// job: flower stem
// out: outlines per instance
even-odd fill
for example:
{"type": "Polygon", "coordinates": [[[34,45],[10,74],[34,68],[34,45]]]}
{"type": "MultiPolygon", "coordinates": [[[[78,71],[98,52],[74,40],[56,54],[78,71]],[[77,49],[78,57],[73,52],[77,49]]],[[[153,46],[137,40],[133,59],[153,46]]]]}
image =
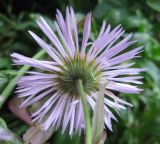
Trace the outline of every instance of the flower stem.
{"type": "Polygon", "coordinates": [[[77,86],[79,94],[81,97],[83,108],[84,115],[85,121],[86,131],[86,135],[85,144],[91,144],[92,135],[91,134],[91,125],[89,110],[87,104],[86,96],[83,88],[83,84],[81,79],[80,79],[78,80],[77,81],[77,86]]]}
{"type": "MultiPolygon", "coordinates": [[[[2,93],[0,94],[3,98],[0,102],[0,108],[1,108],[6,100],[9,96],[13,90],[15,86],[18,79],[25,74],[25,72],[29,70],[30,66],[23,66],[19,71],[15,77],[10,81],[2,93]]],[[[38,59],[44,56],[45,52],[46,51],[42,50],[40,51],[32,58],[37,59],[38,59]]]]}

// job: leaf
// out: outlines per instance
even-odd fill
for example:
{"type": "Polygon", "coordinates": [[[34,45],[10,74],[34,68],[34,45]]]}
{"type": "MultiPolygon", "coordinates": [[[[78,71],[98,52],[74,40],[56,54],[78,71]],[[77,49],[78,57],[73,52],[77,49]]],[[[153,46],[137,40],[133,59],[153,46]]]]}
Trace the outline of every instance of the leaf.
{"type": "Polygon", "coordinates": [[[47,130],[48,131],[43,131],[37,126],[32,126],[32,127],[27,130],[27,131],[23,136],[23,138],[25,142],[25,144],[43,144],[50,138],[54,131],[54,127],[53,129],[52,127],[47,130]]]}
{"type": "Polygon", "coordinates": [[[7,126],[5,122],[1,117],[0,120],[0,128],[8,129],[7,128],[7,126]]]}
{"type": "MultiPolygon", "coordinates": [[[[94,110],[92,122],[92,143],[95,144],[99,144],[100,140],[101,142],[101,137],[103,133],[104,125],[104,93],[106,85],[107,84],[105,84],[101,86],[100,89],[97,99],[96,104],[94,110]]],[[[102,144],[102,142],[100,143],[102,144]]],[[[103,142],[104,144],[104,141],[103,142]]]]}
{"type": "Polygon", "coordinates": [[[149,74],[153,81],[154,83],[155,81],[156,85],[158,85],[160,80],[159,74],[160,72],[159,68],[154,64],[156,63],[153,63],[153,62],[146,59],[144,62],[144,64],[147,69],[147,73],[149,74]]]}
{"type": "Polygon", "coordinates": [[[2,57],[0,59],[0,69],[4,69],[12,67],[10,66],[11,64],[9,63],[11,63],[9,59],[10,58],[2,57]]]}
{"type": "Polygon", "coordinates": [[[105,18],[106,20],[106,18],[110,20],[109,21],[115,24],[119,23],[121,20],[126,18],[128,14],[127,13],[126,8],[128,5],[126,1],[124,0],[120,1],[114,0],[101,0],[103,1],[99,2],[98,6],[97,4],[96,6],[93,13],[94,17],[95,17],[102,20],[103,19],[105,18]],[[125,17],[121,17],[122,14],[125,17]]]}
{"type": "Polygon", "coordinates": [[[160,12],[160,0],[147,0],[146,2],[148,6],[157,11],[160,12]]]}
{"type": "Polygon", "coordinates": [[[54,144],[65,144],[63,143],[70,144],[82,144],[83,142],[82,141],[84,140],[81,140],[81,137],[84,137],[83,133],[80,138],[80,136],[76,133],[71,136],[73,137],[70,136],[68,131],[67,130],[62,134],[61,130],[58,130],[54,135],[53,139],[52,137],[50,141],[50,142],[54,141],[54,144]]]}
{"type": "Polygon", "coordinates": [[[160,59],[160,45],[158,41],[148,33],[149,32],[143,33],[138,32],[134,34],[135,39],[138,39],[145,48],[144,47],[144,52],[146,55],[147,56],[152,59],[155,60],[159,61],[160,59]]]}
{"type": "Polygon", "coordinates": [[[8,78],[6,77],[7,76],[2,73],[0,73],[0,93],[4,88],[5,86],[8,82],[8,78]]]}

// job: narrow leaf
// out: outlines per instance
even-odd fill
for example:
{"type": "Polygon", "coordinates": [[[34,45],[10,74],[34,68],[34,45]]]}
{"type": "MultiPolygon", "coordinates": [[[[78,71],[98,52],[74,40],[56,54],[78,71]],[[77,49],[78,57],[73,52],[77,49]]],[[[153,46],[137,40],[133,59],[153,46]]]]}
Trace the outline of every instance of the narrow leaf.
{"type": "Polygon", "coordinates": [[[148,0],[146,1],[148,6],[157,11],[160,12],[160,0],[148,0]]]}
{"type": "Polygon", "coordinates": [[[101,136],[102,136],[104,128],[104,93],[106,85],[107,84],[105,84],[100,87],[99,95],[98,93],[96,104],[94,110],[92,122],[92,143],[95,144],[99,144],[101,136]]]}
{"type": "Polygon", "coordinates": [[[5,122],[1,117],[0,120],[0,128],[8,129],[7,128],[7,126],[5,122]]]}

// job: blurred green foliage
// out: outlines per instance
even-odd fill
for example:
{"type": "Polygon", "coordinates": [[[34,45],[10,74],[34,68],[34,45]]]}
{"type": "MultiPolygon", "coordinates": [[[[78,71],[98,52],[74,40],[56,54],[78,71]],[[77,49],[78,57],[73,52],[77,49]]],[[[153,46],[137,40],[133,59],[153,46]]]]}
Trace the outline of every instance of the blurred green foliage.
{"type": "MultiPolygon", "coordinates": [[[[134,38],[139,41],[138,45],[144,45],[144,51],[141,58],[137,60],[137,66],[148,68],[147,72],[143,74],[144,76],[144,86],[143,84],[144,91],[139,95],[128,95],[120,94],[120,96],[134,104],[134,108],[121,112],[118,117],[119,123],[113,122],[114,131],[110,133],[107,129],[108,134],[106,144],[160,144],[160,71],[160,0],[87,0],[80,1],[76,0],[63,1],[63,0],[56,1],[48,0],[44,1],[40,0],[36,1],[28,1],[27,6],[23,5],[21,1],[12,0],[8,1],[0,1],[0,6],[1,10],[0,15],[0,94],[12,77],[16,74],[15,67],[12,66],[10,55],[13,51],[21,53],[27,56],[32,56],[38,51],[37,46],[33,40],[32,40],[27,32],[28,29],[32,29],[38,33],[40,33],[36,25],[35,21],[39,14],[44,15],[48,21],[53,21],[56,8],[61,9],[64,13],[66,5],[72,5],[79,14],[83,14],[88,11],[92,11],[93,17],[91,39],[95,38],[104,19],[114,26],[121,24],[126,30],[126,34],[130,32],[134,32],[134,38]]],[[[17,119],[7,108],[7,101],[0,111],[0,115],[5,121],[10,129],[22,137],[27,128],[26,124],[17,119]]],[[[65,144],[78,144],[83,143],[83,134],[80,139],[77,135],[72,137],[72,139],[68,136],[67,132],[63,135],[59,134],[61,133],[57,131],[47,143],[52,144],[54,143],[59,144],[67,143],[65,144]]]]}

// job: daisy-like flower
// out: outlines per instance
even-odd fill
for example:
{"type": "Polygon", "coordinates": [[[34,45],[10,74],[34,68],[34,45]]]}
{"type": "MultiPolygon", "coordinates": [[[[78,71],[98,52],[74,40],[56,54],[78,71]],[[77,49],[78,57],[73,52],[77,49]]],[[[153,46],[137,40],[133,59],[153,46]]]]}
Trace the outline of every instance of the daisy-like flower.
{"type": "Polygon", "coordinates": [[[66,8],[66,18],[64,18],[59,10],[57,10],[55,26],[57,31],[55,33],[42,17],[37,21],[38,25],[51,42],[52,44],[47,43],[34,33],[30,31],[29,32],[33,38],[38,44],[41,47],[47,52],[50,57],[50,60],[35,60],[16,53],[11,54],[16,65],[28,65],[41,70],[37,72],[30,71],[27,76],[23,76],[17,83],[19,96],[25,99],[21,106],[22,107],[27,107],[41,100],[42,104],[41,107],[31,115],[34,121],[38,121],[42,123],[45,131],[50,127],[57,129],[62,126],[62,133],[69,127],[69,134],[73,134],[74,131],[80,133],[85,127],[84,117],[81,97],[78,92],[76,82],[81,79],[88,104],[93,111],[94,109],[100,85],[107,83],[105,92],[104,105],[105,112],[104,113],[104,121],[106,126],[111,130],[112,130],[111,120],[117,120],[109,108],[113,108],[117,111],[124,109],[128,106],[132,106],[131,104],[118,97],[113,93],[114,91],[126,93],[136,94],[143,91],[134,84],[143,84],[140,80],[142,77],[137,75],[145,69],[141,68],[131,68],[135,63],[123,63],[129,60],[136,58],[138,54],[142,51],[142,47],[138,47],[127,52],[129,46],[137,41],[131,41],[132,34],[130,34],[121,40],[119,40],[125,32],[120,25],[112,29],[110,25],[106,26],[106,22],[104,20],[98,36],[94,42],[89,40],[91,28],[91,13],[88,13],[85,19],[82,40],[79,39],[76,19],[75,14],[72,8],[66,8]],[[125,50],[125,53],[121,53],[125,50]]]}

